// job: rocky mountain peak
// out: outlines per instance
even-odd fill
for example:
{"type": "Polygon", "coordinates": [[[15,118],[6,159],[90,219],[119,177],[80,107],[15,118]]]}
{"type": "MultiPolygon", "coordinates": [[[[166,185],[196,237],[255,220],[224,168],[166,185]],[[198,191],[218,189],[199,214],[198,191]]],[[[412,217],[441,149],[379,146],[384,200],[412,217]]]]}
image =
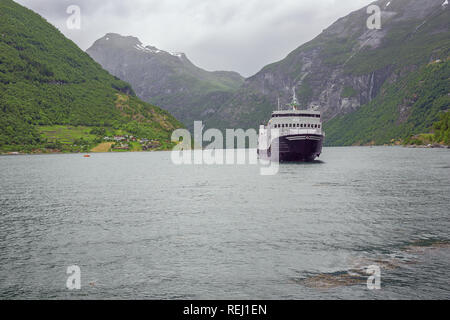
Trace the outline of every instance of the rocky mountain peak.
{"type": "Polygon", "coordinates": [[[119,34],[113,33],[109,33],[104,36],[96,41],[93,45],[92,47],[101,46],[116,47],[121,48],[132,47],[138,45],[142,45],[141,41],[136,37],[130,36],[123,36],[119,34]]]}
{"type": "Polygon", "coordinates": [[[201,119],[204,112],[213,110],[213,101],[217,100],[220,104],[243,84],[244,78],[236,72],[219,71],[211,72],[202,69],[193,64],[184,53],[166,51],[151,45],[144,45],[137,37],[127,37],[112,33],[108,33],[93,44],[86,52],[112,74],[131,83],[136,94],[144,100],[153,103],[170,111],[188,126],[192,125],[193,121],[201,119]]]}
{"type": "Polygon", "coordinates": [[[115,33],[108,33],[103,37],[98,40],[88,49],[88,53],[92,53],[97,51],[101,51],[107,48],[110,50],[120,50],[133,51],[141,54],[166,56],[167,58],[171,57],[175,57],[184,62],[190,62],[185,53],[179,52],[171,52],[160,49],[152,45],[144,45],[137,37],[131,36],[123,36],[119,34],[115,33]]]}
{"type": "Polygon", "coordinates": [[[247,79],[244,85],[234,97],[220,108],[219,112],[206,121],[208,126],[237,127],[255,127],[267,121],[279,98],[283,105],[291,100],[294,88],[304,109],[319,105],[325,120],[329,121],[335,118],[356,112],[362,107],[372,102],[393,83],[433,61],[440,60],[444,61],[448,57],[449,17],[449,9],[443,0],[379,0],[372,3],[381,9],[381,29],[371,29],[367,27],[367,21],[372,14],[366,6],[339,19],[313,40],[300,46],[289,54],[285,59],[267,66],[255,75],[247,79]]]}

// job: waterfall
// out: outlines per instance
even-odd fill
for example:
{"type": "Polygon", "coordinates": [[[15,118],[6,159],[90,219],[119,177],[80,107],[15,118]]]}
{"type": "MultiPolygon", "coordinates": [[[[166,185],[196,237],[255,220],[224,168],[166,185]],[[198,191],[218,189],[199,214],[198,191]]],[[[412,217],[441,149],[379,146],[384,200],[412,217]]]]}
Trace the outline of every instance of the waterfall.
{"type": "Polygon", "coordinates": [[[370,82],[369,85],[369,103],[372,99],[374,84],[374,78],[375,72],[373,72],[371,76],[370,82]]]}

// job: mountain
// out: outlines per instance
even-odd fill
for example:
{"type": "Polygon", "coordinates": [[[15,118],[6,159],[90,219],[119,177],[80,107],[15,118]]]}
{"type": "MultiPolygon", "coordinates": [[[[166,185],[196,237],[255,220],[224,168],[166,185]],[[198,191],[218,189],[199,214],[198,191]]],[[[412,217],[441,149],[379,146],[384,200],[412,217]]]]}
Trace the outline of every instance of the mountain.
{"type": "Polygon", "coordinates": [[[237,73],[224,71],[208,72],[196,66],[182,53],[171,53],[152,46],[144,46],[138,38],[109,33],[94,43],[86,52],[112,74],[130,83],[138,96],[142,99],[160,106],[169,111],[187,126],[191,128],[194,120],[200,120],[215,112],[219,106],[230,98],[244,82],[244,78],[237,73]]]}
{"type": "Polygon", "coordinates": [[[381,30],[368,30],[366,22],[369,17],[366,7],[338,20],[314,39],[291,52],[285,59],[267,66],[255,75],[247,79],[241,88],[213,114],[205,120],[208,127],[257,128],[259,124],[267,121],[279,98],[283,104],[291,100],[293,88],[304,107],[319,106],[326,121],[327,145],[346,145],[374,143],[382,144],[430,129],[434,121],[438,121],[440,112],[449,108],[449,56],[450,42],[449,23],[450,19],[449,6],[443,4],[444,0],[382,0],[372,3],[381,7],[381,30]]]}
{"type": "MultiPolygon", "coordinates": [[[[55,144],[60,147],[60,141],[49,141],[43,132],[53,126],[55,129],[50,131],[76,134],[76,139],[83,143],[83,138],[95,138],[95,131],[100,135],[106,132],[115,133],[128,133],[161,140],[162,145],[168,146],[171,132],[182,125],[166,111],[139,100],[135,95],[130,85],[112,76],[106,71],[87,54],[81,50],[71,41],[67,39],[54,27],[37,14],[10,0],[0,0],[0,150],[26,150],[52,148],[55,144]]],[[[68,152],[78,149],[75,143],[65,146],[68,152]]]]}

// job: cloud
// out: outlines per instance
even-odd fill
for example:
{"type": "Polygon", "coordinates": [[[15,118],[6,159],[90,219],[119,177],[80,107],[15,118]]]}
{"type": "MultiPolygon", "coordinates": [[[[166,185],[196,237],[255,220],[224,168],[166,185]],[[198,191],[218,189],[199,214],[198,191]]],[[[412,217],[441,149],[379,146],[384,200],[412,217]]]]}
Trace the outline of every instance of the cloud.
{"type": "Polygon", "coordinates": [[[164,50],[185,52],[192,61],[199,66],[208,70],[230,70],[237,71],[246,76],[252,75],[268,64],[280,60],[295,48],[316,36],[324,29],[340,17],[369,4],[373,0],[354,0],[350,1],[334,0],[151,0],[96,0],[16,0],[21,4],[39,13],[85,50],[96,40],[109,32],[137,36],[144,44],[153,45],[164,50]],[[80,30],[70,30],[65,26],[68,15],[65,11],[69,5],[78,5],[81,9],[82,21],[80,30]]]}

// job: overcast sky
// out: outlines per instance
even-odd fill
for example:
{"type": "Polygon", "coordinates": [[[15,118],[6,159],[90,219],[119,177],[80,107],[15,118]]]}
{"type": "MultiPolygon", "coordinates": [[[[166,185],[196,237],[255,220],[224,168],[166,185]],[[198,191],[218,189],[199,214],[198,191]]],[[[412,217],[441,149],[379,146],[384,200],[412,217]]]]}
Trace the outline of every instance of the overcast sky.
{"type": "Polygon", "coordinates": [[[146,45],[153,45],[161,49],[169,51],[183,52],[197,65],[208,70],[228,70],[237,71],[246,76],[253,75],[266,65],[284,58],[289,52],[318,35],[324,29],[339,18],[374,1],[372,0],[15,0],[23,5],[39,13],[85,50],[96,40],[109,32],[136,36],[146,45]],[[65,24],[69,16],[66,12],[69,5],[78,5],[81,9],[81,30],[69,30],[65,24]]]}

